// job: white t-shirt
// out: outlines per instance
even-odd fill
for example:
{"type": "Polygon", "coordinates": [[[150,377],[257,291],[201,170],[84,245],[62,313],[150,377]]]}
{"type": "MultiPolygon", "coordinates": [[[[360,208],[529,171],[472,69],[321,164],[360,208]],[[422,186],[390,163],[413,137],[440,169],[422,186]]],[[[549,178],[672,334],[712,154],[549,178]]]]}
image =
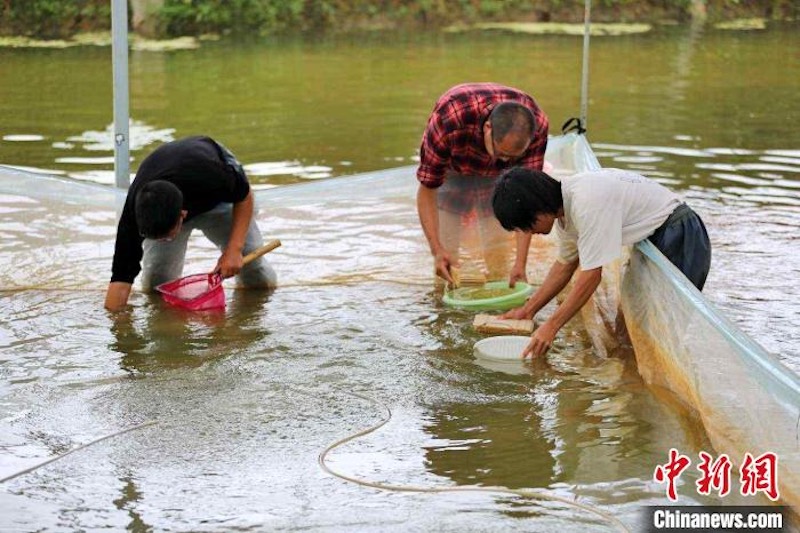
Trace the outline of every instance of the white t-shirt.
{"type": "Polygon", "coordinates": [[[581,270],[590,270],[607,264],[621,256],[622,246],[633,244],[650,236],[682,202],[678,196],[665,187],[636,173],[617,169],[604,169],[576,174],[561,180],[564,205],[564,224],[557,220],[553,227],[559,240],[559,262],[570,262],[578,258],[581,270]]]}

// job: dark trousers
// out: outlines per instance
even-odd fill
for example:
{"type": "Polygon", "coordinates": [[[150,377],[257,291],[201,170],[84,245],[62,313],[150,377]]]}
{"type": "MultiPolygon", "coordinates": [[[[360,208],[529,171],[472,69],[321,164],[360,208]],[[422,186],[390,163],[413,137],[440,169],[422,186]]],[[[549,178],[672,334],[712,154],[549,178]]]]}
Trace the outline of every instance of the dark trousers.
{"type": "Polygon", "coordinates": [[[700,217],[690,208],[685,204],[681,204],[648,239],[700,290],[702,290],[710,269],[711,255],[711,248],[707,231],[700,217]]]}

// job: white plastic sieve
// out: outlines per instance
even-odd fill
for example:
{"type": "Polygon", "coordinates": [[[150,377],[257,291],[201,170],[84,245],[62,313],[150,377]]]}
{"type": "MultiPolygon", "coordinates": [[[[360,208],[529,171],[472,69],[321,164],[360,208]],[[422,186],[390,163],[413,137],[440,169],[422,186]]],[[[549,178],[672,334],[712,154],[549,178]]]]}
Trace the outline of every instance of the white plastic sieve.
{"type": "Polygon", "coordinates": [[[495,336],[486,338],[479,341],[474,344],[475,357],[501,361],[522,361],[521,354],[531,339],[527,336],[507,335],[502,336],[495,336]]]}

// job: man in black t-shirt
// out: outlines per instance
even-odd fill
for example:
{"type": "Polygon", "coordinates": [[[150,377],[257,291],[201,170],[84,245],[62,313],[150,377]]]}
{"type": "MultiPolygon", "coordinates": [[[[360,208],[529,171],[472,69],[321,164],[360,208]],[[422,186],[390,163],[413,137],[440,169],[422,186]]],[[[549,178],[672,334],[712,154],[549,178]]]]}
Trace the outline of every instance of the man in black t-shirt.
{"type": "Polygon", "coordinates": [[[209,137],[188,137],[161,146],[144,159],[129,190],[118,227],[111,277],[104,306],[111,311],[122,309],[127,303],[135,277],[143,270],[142,289],[147,292],[162,283],[181,277],[188,239],[192,229],[200,229],[222,252],[215,268],[224,279],[238,274],[240,284],[250,288],[270,288],[276,285],[276,274],[263,257],[243,267],[243,256],[262,245],[264,241],[253,217],[254,201],[248,180],[241,165],[227,149],[209,137]]]}

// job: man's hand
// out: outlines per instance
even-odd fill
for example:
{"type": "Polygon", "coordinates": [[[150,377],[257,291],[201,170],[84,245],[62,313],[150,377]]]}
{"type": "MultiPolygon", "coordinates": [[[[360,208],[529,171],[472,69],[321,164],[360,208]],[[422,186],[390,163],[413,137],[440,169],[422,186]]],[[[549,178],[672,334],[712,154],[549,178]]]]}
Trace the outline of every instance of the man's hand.
{"type": "Polygon", "coordinates": [[[531,233],[520,231],[515,231],[516,251],[515,261],[509,275],[509,284],[512,289],[517,281],[522,281],[527,282],[526,267],[531,240],[531,233]]]}
{"type": "Polygon", "coordinates": [[[515,287],[516,282],[519,281],[527,282],[527,277],[524,266],[519,265],[515,263],[511,270],[509,274],[509,285],[511,288],[515,287]]]}
{"type": "Polygon", "coordinates": [[[123,282],[111,282],[108,287],[105,300],[105,308],[110,311],[115,312],[119,311],[125,308],[132,288],[132,284],[123,282]]]}
{"type": "Polygon", "coordinates": [[[533,359],[545,355],[551,346],[555,338],[558,329],[551,326],[548,321],[535,330],[531,337],[531,340],[523,352],[521,357],[524,359],[529,356],[533,359]]]}
{"type": "Polygon", "coordinates": [[[440,242],[439,235],[439,223],[437,207],[437,190],[429,188],[420,184],[417,194],[417,203],[418,213],[422,229],[430,248],[434,261],[436,275],[446,280],[449,284],[453,285],[454,281],[450,272],[450,267],[455,265],[452,259],[440,242]]]}
{"type": "Polygon", "coordinates": [[[253,217],[254,207],[254,201],[252,189],[242,201],[233,204],[232,219],[230,234],[226,247],[218,261],[214,271],[220,274],[223,279],[231,277],[239,273],[243,266],[243,257],[242,253],[249,227],[253,217]]]}
{"type": "Polygon", "coordinates": [[[242,253],[234,250],[226,249],[220,257],[214,270],[217,273],[224,279],[234,276],[240,272],[243,266],[243,258],[242,253]]]}
{"type": "Polygon", "coordinates": [[[519,307],[512,309],[500,315],[499,318],[504,319],[532,319],[534,314],[527,308],[527,304],[519,307]]]}
{"type": "Polygon", "coordinates": [[[437,275],[447,281],[449,284],[454,285],[454,281],[450,271],[451,266],[455,266],[449,254],[445,251],[437,252],[434,257],[436,272],[437,275]]]}

